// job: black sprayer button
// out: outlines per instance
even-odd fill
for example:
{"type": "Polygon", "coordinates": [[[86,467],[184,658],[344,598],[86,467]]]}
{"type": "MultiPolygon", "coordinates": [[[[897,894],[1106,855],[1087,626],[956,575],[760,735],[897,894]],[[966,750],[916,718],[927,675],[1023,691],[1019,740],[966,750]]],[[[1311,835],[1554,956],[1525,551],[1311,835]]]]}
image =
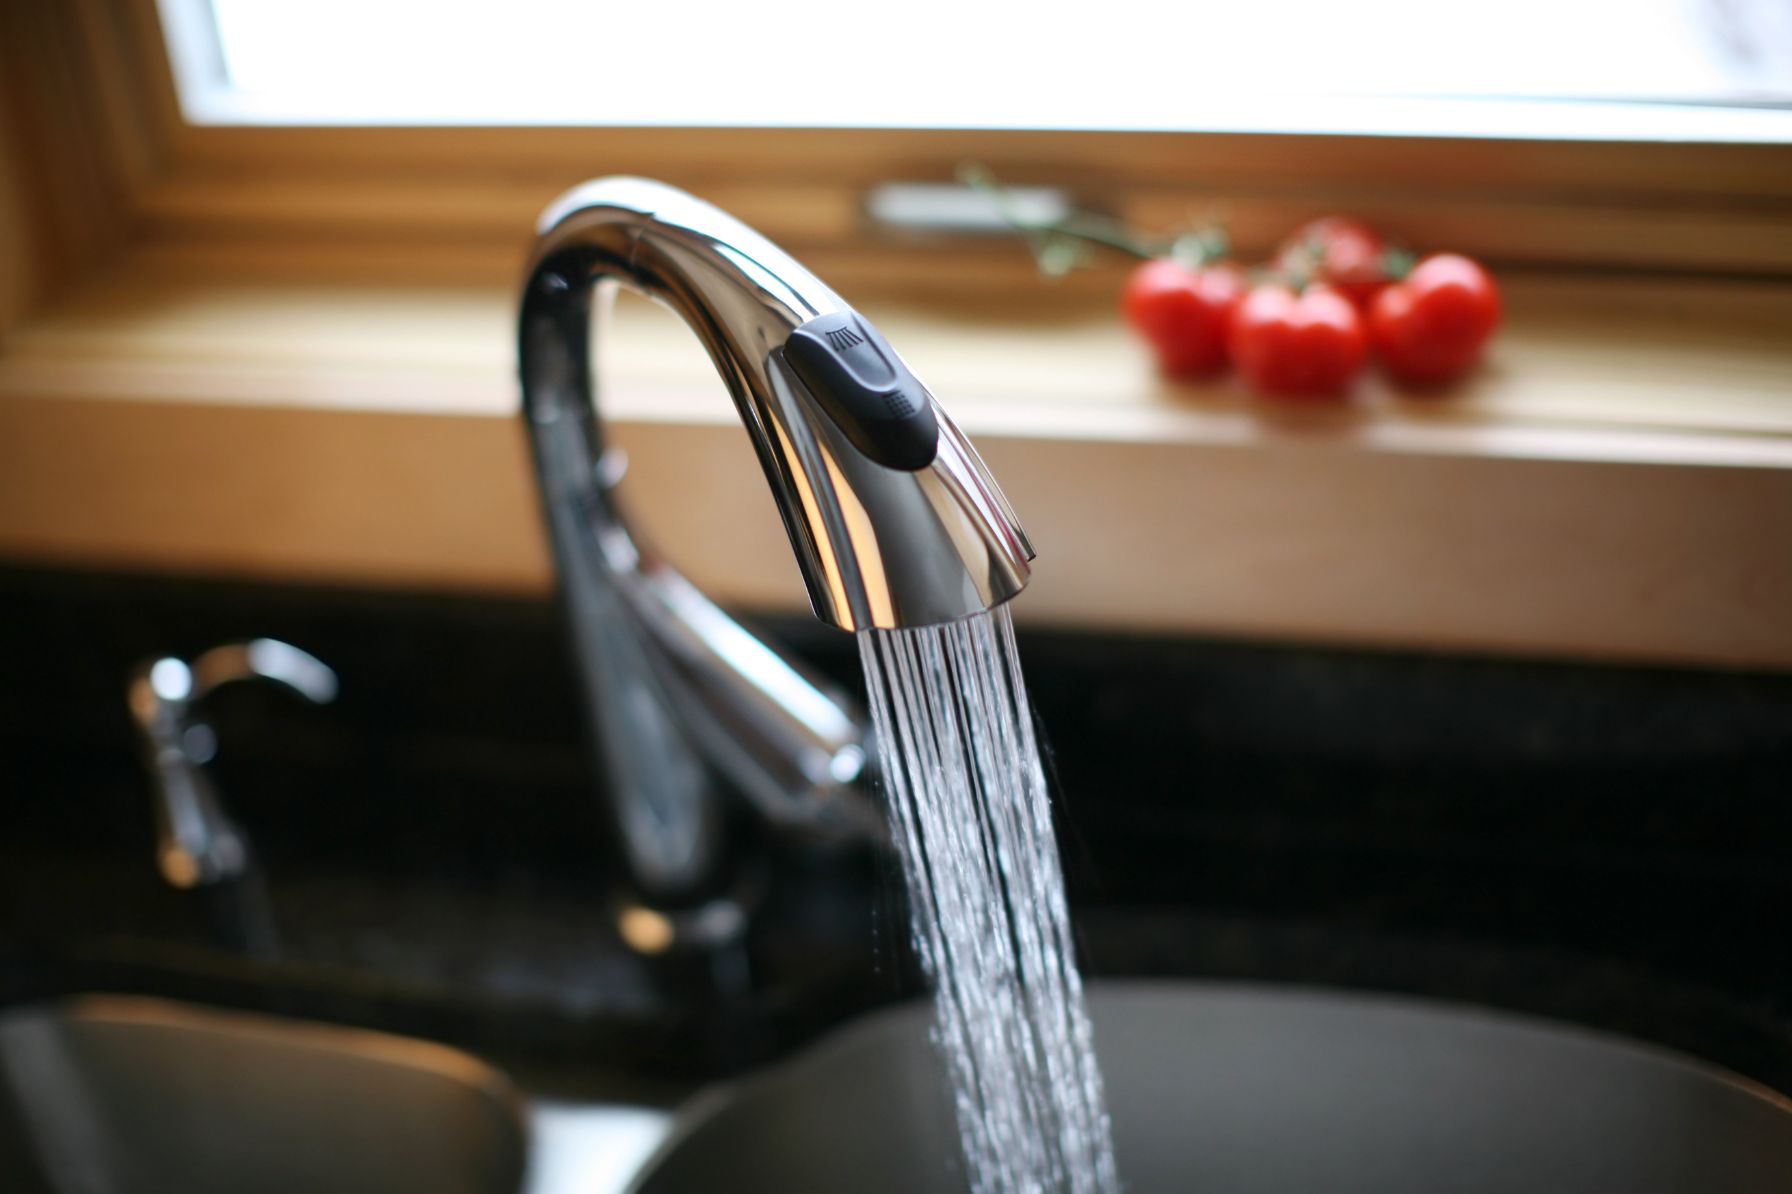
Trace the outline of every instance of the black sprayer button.
{"type": "Polygon", "coordinates": [[[792,331],[784,346],[785,357],[806,387],[854,445],[871,460],[887,467],[913,471],[931,464],[937,452],[938,426],[926,391],[873,326],[852,311],[815,317],[792,331]]]}

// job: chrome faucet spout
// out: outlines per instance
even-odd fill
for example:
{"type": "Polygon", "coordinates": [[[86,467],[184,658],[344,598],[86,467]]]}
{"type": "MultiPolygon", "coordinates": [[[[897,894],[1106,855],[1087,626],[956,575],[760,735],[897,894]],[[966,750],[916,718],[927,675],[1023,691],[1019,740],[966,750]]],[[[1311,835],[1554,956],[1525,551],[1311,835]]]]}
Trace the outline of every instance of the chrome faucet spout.
{"type": "Polygon", "coordinates": [[[818,618],[847,630],[904,627],[955,621],[1004,602],[1026,586],[1033,552],[1008,503],[966,438],[874,326],[780,248],[718,209],[664,183],[616,176],[587,183],[563,195],[543,214],[521,301],[519,348],[524,416],[582,680],[613,785],[636,876],[650,892],[675,896],[699,891],[717,849],[718,817],[699,756],[784,824],[868,823],[857,793],[866,759],[864,721],[844,699],[735,623],[631,534],[612,489],[621,469],[605,444],[591,362],[602,346],[602,316],[618,285],[643,293],[679,315],[705,347],[733,401],[766,475],[818,618]]]}
{"type": "Polygon", "coordinates": [[[204,770],[217,746],[212,729],[195,711],[216,688],[249,680],[271,681],[318,705],[331,703],[337,694],[337,675],[317,658],[284,642],[265,638],[215,647],[189,662],[169,656],[145,661],[133,670],[126,693],[145,763],[154,782],[158,834],[157,865],[169,885],[184,889],[241,878],[251,867],[248,841],[225,810],[204,770]]]}
{"type": "MultiPolygon", "coordinates": [[[[955,620],[1004,602],[1026,585],[1032,550],[1005,498],[964,436],[872,325],[784,252],[725,213],[667,185],[615,177],[588,183],[563,196],[545,213],[523,303],[522,356],[525,403],[533,426],[576,423],[589,462],[602,457],[590,377],[593,286],[614,281],[644,293],[678,313],[705,345],[733,399],[763,464],[819,618],[847,629],[923,625],[955,620]]],[[[582,471],[562,482],[603,493],[601,479],[582,471]]]]}

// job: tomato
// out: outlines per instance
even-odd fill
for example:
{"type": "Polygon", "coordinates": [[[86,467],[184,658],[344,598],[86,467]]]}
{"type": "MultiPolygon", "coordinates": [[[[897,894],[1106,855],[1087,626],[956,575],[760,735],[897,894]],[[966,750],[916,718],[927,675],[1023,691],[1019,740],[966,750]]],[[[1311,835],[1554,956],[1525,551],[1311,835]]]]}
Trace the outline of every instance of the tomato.
{"type": "Polygon", "coordinates": [[[1387,287],[1376,298],[1369,313],[1369,332],[1375,348],[1390,372],[1403,381],[1423,385],[1436,385],[1454,379],[1476,362],[1484,345],[1500,322],[1501,306],[1498,291],[1488,273],[1473,260],[1456,254],[1438,254],[1420,261],[1403,280],[1387,287]]]}
{"type": "Polygon", "coordinates": [[[1330,216],[1305,223],[1285,240],[1276,255],[1274,265],[1285,276],[1327,283],[1364,310],[1388,281],[1384,263],[1389,248],[1381,236],[1364,222],[1350,217],[1330,216]]]}
{"type": "Polygon", "coordinates": [[[1312,286],[1299,293],[1279,282],[1256,287],[1240,302],[1233,315],[1229,340],[1230,356],[1252,386],[1262,392],[1290,396],[1321,396],[1340,393],[1358,373],[1367,353],[1366,334],[1357,308],[1343,295],[1326,286],[1312,286]]]}
{"type": "Polygon", "coordinates": [[[1226,333],[1231,314],[1245,290],[1244,276],[1236,268],[1225,265],[1191,268],[1169,259],[1154,259],[1137,266],[1125,286],[1121,307],[1129,323],[1152,345],[1162,371],[1173,376],[1193,376],[1214,371],[1226,360],[1226,333]]]}

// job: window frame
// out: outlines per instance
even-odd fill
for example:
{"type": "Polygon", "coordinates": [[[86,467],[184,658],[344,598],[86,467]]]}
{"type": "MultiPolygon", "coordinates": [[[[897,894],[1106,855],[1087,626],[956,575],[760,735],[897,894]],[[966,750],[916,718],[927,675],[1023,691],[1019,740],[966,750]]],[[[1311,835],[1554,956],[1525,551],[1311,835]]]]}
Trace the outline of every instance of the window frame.
{"type": "MultiPolygon", "coordinates": [[[[1593,141],[1792,142],[1792,106],[1755,97],[1727,102],[1711,97],[1628,99],[1561,93],[1559,99],[1483,94],[1278,94],[1242,88],[1220,95],[1179,88],[1183,106],[1154,118],[1136,108],[1137,91],[1118,107],[1065,86],[1059,90],[1076,100],[1075,116],[1057,126],[1033,112],[1016,116],[1018,123],[979,126],[1005,128],[1266,133],[1593,141]]],[[[247,93],[232,85],[215,0],[156,0],[181,100],[190,122],[202,126],[452,126],[629,125],[634,121],[604,117],[602,110],[547,106],[547,97],[524,96],[509,107],[488,99],[457,111],[447,95],[426,93],[420,101],[395,103],[388,97],[350,94],[342,99],[308,88],[302,92],[247,93]]],[[[730,127],[789,126],[789,119],[754,120],[750,102],[741,118],[722,122],[730,127]]],[[[967,125],[935,112],[936,118],[909,125],[932,130],[967,125]]],[[[579,105],[588,89],[580,88],[552,99],[579,105]]],[[[689,126],[690,120],[648,118],[653,127],[689,126]]],[[[537,34],[540,15],[520,20],[518,31],[537,34]]],[[[1095,74],[1106,92],[1112,92],[1113,75],[1095,74]]],[[[891,126],[888,119],[872,118],[866,127],[891,126]]]]}
{"type": "MultiPolygon", "coordinates": [[[[1487,424],[1458,409],[1284,421],[1244,408],[1203,410],[1153,388],[1110,312],[1115,273],[1093,271],[1045,288],[1011,238],[906,240],[867,225],[857,208],[865,186],[891,178],[939,178],[974,157],[1013,181],[1058,184],[1147,224],[1181,219],[1203,197],[1231,205],[1246,254],[1302,217],[1344,207],[1426,243],[1478,252],[1567,312],[1595,305],[1619,325],[1630,302],[1664,328],[1683,315],[1705,336],[1675,392],[1695,395],[1735,334],[1780,377],[1779,331],[1792,307],[1792,161],[1785,146],[1674,146],[1191,135],[798,130],[192,128],[180,118],[153,0],[72,0],[58,5],[0,4],[0,228],[27,251],[0,256],[0,439],[39,446],[0,476],[0,553],[77,564],[472,588],[541,586],[545,577],[506,369],[482,373],[474,406],[442,401],[443,371],[364,356],[366,340],[315,361],[241,359],[282,336],[295,296],[328,317],[348,300],[399,324],[460,293],[505,308],[538,211],[566,185],[605,171],[655,174],[708,196],[780,240],[868,310],[903,298],[1000,322],[1015,314],[1098,342],[1075,366],[1112,376],[1103,401],[1051,412],[1027,403],[953,404],[1062,566],[1043,571],[1021,615],[1093,627],[1792,668],[1792,559],[1782,551],[1792,506],[1792,434],[1776,428],[1591,426],[1557,416],[1487,424]],[[57,311],[75,307],[78,340],[117,279],[140,282],[146,272],[186,282],[210,276],[270,292],[245,343],[234,313],[192,337],[162,332],[180,286],[139,296],[138,323],[74,343],[57,311]],[[1186,511],[1231,511],[1190,542],[1186,511]],[[48,355],[5,351],[8,329],[20,345],[63,337],[48,355]],[[1114,573],[1153,578],[1122,593],[1101,579],[1114,573]],[[269,510],[299,533],[267,536],[269,510]]],[[[671,543],[723,564],[700,578],[725,600],[782,606],[792,575],[776,549],[746,535],[690,477],[737,485],[752,462],[729,415],[611,407],[618,439],[662,462],[641,472],[671,543]]],[[[1622,362],[1623,339],[1581,365],[1583,375],[1622,362]]]]}
{"type": "Polygon", "coordinates": [[[881,181],[945,181],[963,161],[981,161],[1013,183],[1064,186],[1077,201],[1148,226],[1171,226],[1200,211],[1227,215],[1241,257],[1262,257],[1287,228],[1312,215],[1346,209],[1389,228],[1416,245],[1448,245],[1502,267],[1792,277],[1792,145],[1241,133],[672,128],[197,126],[183,119],[156,0],[73,0],[37,18],[21,59],[49,50],[62,75],[93,84],[94,94],[65,100],[87,127],[88,174],[107,177],[117,219],[136,239],[199,244],[259,240],[288,247],[380,243],[388,253],[427,254],[449,241],[463,262],[513,260],[517,236],[552,195],[593,173],[631,173],[657,176],[712,198],[795,250],[813,254],[875,287],[887,276],[903,287],[948,259],[967,282],[1009,289],[1024,283],[1029,267],[1012,242],[1001,238],[916,238],[873,226],[861,211],[864,193],[881,181]]]}

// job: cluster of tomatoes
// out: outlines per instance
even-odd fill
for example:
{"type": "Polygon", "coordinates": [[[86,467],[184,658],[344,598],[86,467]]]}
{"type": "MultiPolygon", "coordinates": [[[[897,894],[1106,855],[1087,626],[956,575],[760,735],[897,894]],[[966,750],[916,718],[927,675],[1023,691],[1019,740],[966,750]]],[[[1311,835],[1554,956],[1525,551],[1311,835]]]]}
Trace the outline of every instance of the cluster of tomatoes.
{"type": "Polygon", "coordinates": [[[1371,228],[1356,219],[1332,216],[1303,225],[1284,242],[1268,268],[1248,274],[1236,265],[1158,257],[1138,266],[1126,285],[1122,307],[1129,322],[1153,348],[1163,371],[1178,378],[1213,374],[1229,362],[1260,392],[1293,398],[1343,395],[1373,353],[1396,380],[1415,389],[1441,387],[1472,368],[1500,320],[1500,298],[1491,277],[1479,264],[1459,254],[1441,253],[1418,259],[1391,247],[1371,228]]]}

